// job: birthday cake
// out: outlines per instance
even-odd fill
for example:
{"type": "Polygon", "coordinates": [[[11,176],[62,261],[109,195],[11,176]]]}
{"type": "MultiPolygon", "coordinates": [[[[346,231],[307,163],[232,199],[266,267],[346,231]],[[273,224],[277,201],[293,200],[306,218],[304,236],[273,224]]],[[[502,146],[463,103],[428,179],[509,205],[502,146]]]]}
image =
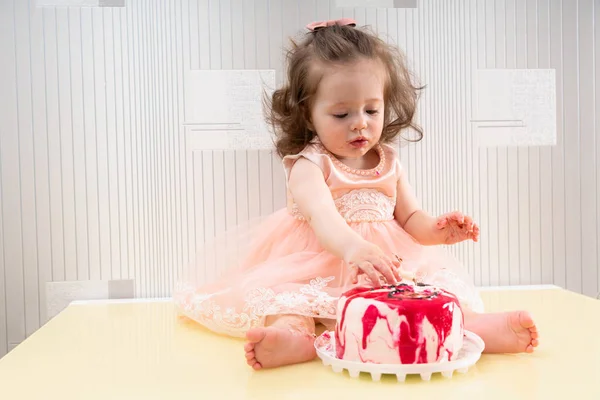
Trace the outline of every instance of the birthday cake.
{"type": "Polygon", "coordinates": [[[374,288],[357,287],[343,294],[338,303],[335,333],[337,358],[348,361],[383,364],[414,364],[446,362],[455,360],[463,344],[464,323],[462,311],[457,299],[453,294],[436,287],[411,282],[374,288]]]}

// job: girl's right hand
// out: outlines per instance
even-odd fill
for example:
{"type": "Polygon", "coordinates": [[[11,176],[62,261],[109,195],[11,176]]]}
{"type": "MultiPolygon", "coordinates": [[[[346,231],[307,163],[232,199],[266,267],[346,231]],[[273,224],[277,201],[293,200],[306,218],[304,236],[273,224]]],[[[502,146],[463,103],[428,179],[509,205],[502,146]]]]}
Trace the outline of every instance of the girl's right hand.
{"type": "Polygon", "coordinates": [[[349,264],[352,269],[351,276],[351,280],[353,284],[358,283],[358,276],[363,273],[367,275],[374,287],[379,287],[382,285],[381,278],[383,277],[387,284],[394,284],[401,280],[399,272],[400,263],[385,255],[378,246],[367,241],[363,241],[357,246],[347,250],[344,259],[349,264]]]}

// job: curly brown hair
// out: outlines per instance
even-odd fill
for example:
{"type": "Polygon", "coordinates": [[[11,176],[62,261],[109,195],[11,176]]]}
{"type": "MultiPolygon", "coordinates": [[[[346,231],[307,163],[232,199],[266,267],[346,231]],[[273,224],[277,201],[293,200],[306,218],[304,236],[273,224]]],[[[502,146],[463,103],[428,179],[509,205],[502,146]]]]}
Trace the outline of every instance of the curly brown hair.
{"type": "Polygon", "coordinates": [[[379,60],[384,65],[387,72],[387,80],[384,92],[384,125],[380,141],[386,143],[391,142],[404,128],[412,127],[417,133],[417,139],[403,138],[409,141],[420,141],[423,135],[421,128],[413,122],[419,91],[423,88],[413,85],[410,72],[405,63],[403,54],[397,47],[386,43],[376,35],[364,28],[360,29],[349,26],[335,25],[309,32],[300,44],[292,40],[292,47],[287,53],[287,83],[279,89],[274,91],[271,97],[265,99],[266,120],[273,126],[276,135],[275,146],[280,157],[298,153],[313,140],[316,134],[311,128],[310,117],[313,96],[316,92],[321,77],[315,71],[315,62],[327,65],[352,62],[362,58],[379,60]]]}

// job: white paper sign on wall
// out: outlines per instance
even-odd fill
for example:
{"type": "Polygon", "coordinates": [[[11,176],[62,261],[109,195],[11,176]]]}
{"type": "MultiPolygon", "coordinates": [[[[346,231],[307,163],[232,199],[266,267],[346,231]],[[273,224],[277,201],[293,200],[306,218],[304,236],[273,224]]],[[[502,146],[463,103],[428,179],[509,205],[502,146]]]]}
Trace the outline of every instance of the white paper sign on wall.
{"type": "Polygon", "coordinates": [[[275,70],[191,70],[186,73],[184,86],[185,90],[185,114],[186,136],[188,141],[194,149],[204,150],[251,149],[271,149],[273,145],[272,129],[265,121],[263,104],[264,96],[271,96],[275,86],[275,70]]]}
{"type": "Polygon", "coordinates": [[[63,310],[73,301],[84,300],[131,299],[135,297],[135,281],[131,279],[126,279],[122,280],[98,280],[47,282],[45,293],[41,293],[43,298],[45,295],[46,308],[44,322],[59,314],[63,310]]]}
{"type": "Polygon", "coordinates": [[[474,72],[474,90],[472,118],[474,138],[480,147],[512,146],[543,146],[556,145],[557,120],[556,107],[556,88],[555,69],[481,69],[474,72]]]}
{"type": "Polygon", "coordinates": [[[125,7],[125,0],[36,0],[35,5],[39,7],[125,7]]]}
{"type": "Polygon", "coordinates": [[[377,8],[417,8],[417,0],[335,0],[336,7],[354,7],[377,8]]]}

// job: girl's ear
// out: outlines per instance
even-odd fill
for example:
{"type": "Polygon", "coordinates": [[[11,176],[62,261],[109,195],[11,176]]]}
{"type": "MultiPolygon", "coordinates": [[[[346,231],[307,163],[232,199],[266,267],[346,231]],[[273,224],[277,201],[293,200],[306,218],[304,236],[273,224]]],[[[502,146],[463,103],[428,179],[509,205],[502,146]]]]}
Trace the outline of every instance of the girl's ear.
{"type": "Polygon", "coordinates": [[[307,119],[306,122],[307,128],[312,131],[314,132],[315,130],[313,125],[311,121],[309,120],[311,119],[307,119]]]}
{"type": "Polygon", "coordinates": [[[304,111],[305,122],[308,129],[314,132],[315,130],[311,120],[310,110],[309,110],[305,108],[304,111]]]}

